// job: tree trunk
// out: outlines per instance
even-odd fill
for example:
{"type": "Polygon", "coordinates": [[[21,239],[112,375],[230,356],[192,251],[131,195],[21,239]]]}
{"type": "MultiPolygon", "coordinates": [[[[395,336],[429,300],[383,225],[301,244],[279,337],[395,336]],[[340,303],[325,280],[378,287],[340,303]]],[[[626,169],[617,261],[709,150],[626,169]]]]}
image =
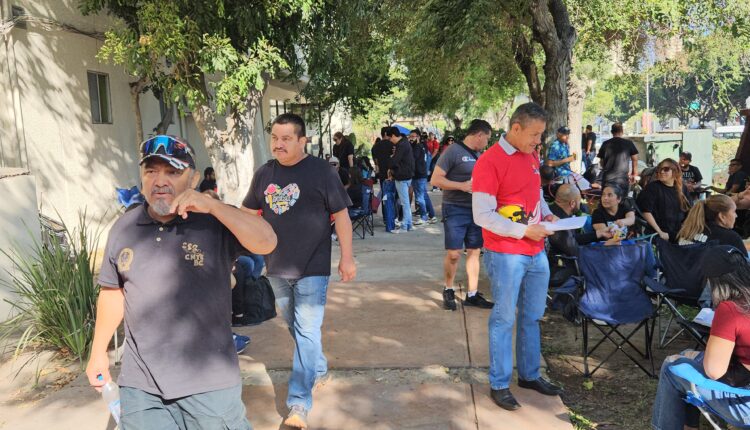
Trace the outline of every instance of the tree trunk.
{"type": "Polygon", "coordinates": [[[534,60],[534,51],[533,46],[526,38],[523,34],[517,34],[513,36],[513,41],[515,52],[514,59],[516,63],[526,80],[531,100],[540,105],[545,107],[545,99],[536,64],[534,60]]]}
{"type": "Polygon", "coordinates": [[[580,143],[582,139],[583,114],[586,86],[582,81],[575,76],[571,76],[568,88],[568,99],[569,103],[568,110],[568,125],[571,130],[568,142],[572,153],[576,154],[576,161],[570,164],[574,171],[582,173],[582,146],[580,143]]]}
{"type": "Polygon", "coordinates": [[[174,115],[174,103],[170,103],[166,108],[165,112],[160,121],[157,125],[154,132],[158,135],[162,135],[167,133],[169,127],[172,122],[174,115]]]}
{"type": "Polygon", "coordinates": [[[219,194],[225,203],[240,206],[249,189],[255,167],[255,151],[261,152],[261,148],[266,142],[254,142],[255,125],[256,117],[260,110],[263,95],[262,91],[255,90],[250,92],[246,101],[247,107],[242,113],[232,112],[227,118],[227,130],[219,130],[213,111],[207,104],[199,106],[193,113],[194,119],[205,145],[216,173],[219,194]]]}
{"type": "Polygon", "coordinates": [[[136,144],[139,151],[140,149],[140,145],[144,139],[142,116],[139,103],[140,99],[140,95],[146,85],[146,77],[141,77],[138,81],[129,83],[131,98],[131,106],[135,116],[136,144]]]}
{"type": "Polygon", "coordinates": [[[530,5],[532,18],[534,39],[543,46],[545,54],[545,62],[544,66],[545,78],[543,89],[545,104],[544,106],[548,113],[547,132],[549,136],[554,136],[555,130],[568,122],[568,85],[571,69],[572,51],[577,37],[575,29],[571,25],[569,16],[563,0],[532,0],[530,5]]]}

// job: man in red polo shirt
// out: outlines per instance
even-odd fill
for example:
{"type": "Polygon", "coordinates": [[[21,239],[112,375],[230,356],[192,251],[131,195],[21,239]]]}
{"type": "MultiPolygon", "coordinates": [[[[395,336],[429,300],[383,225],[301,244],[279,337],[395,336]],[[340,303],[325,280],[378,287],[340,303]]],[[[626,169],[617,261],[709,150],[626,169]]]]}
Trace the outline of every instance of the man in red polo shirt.
{"type": "Polygon", "coordinates": [[[482,228],[485,249],[484,262],[491,282],[492,296],[496,300],[489,319],[489,341],[490,363],[489,378],[492,398],[498,406],[508,410],[514,410],[520,407],[509,389],[513,368],[512,343],[514,326],[518,309],[516,352],[519,387],[532,389],[546,395],[560,395],[561,388],[541,377],[540,368],[541,351],[539,321],[544,313],[549,277],[549,265],[544,250],[544,238],[553,233],[538,223],[543,220],[553,221],[554,217],[540,196],[539,156],[537,149],[546,126],[547,113],[536,103],[527,103],[518,107],[511,117],[508,133],[478,159],[473,172],[472,201],[474,222],[482,228]]]}

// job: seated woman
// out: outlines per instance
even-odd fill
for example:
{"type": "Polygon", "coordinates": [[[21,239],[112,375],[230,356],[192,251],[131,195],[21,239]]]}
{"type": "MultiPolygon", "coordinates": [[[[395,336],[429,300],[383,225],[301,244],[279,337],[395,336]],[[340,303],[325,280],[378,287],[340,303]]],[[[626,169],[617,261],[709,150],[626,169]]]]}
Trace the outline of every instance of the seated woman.
{"type": "Polygon", "coordinates": [[[363,205],[363,194],[362,189],[363,179],[361,171],[357,167],[353,167],[349,169],[349,185],[347,188],[347,192],[353,205],[349,208],[351,213],[351,209],[362,209],[363,205]]]}
{"type": "MultiPolygon", "coordinates": [[[[737,387],[747,387],[750,383],[750,265],[742,252],[731,246],[722,245],[704,258],[703,265],[704,271],[712,286],[713,303],[718,303],[705,352],[689,351],[667,358],[662,366],[652,417],[652,428],[662,430],[697,429],[699,415],[696,409],[683,400],[690,387],[690,383],[672,374],[668,369],[673,363],[689,362],[709,378],[737,387]]],[[[747,397],[699,388],[699,392],[711,408],[724,417],[746,425],[750,424],[750,405],[747,397]]]]}
{"type": "Polygon", "coordinates": [[[735,202],[728,196],[720,194],[711,196],[704,200],[698,200],[688,214],[686,219],[677,235],[678,244],[682,245],[699,242],[717,241],[720,245],[728,245],[736,247],[740,251],[746,252],[744,244],[739,234],[732,229],[737,218],[735,202]]]}
{"type": "Polygon", "coordinates": [[[656,170],[657,177],[645,187],[638,197],[638,204],[643,213],[644,217],[652,231],[656,233],[664,240],[676,241],[676,236],[689,209],[689,203],[685,195],[683,188],[681,171],[678,165],[674,160],[667,158],[659,163],[656,170]]]}
{"type": "Polygon", "coordinates": [[[600,206],[592,213],[592,224],[595,231],[606,230],[612,232],[613,237],[627,238],[628,234],[628,227],[632,226],[635,222],[635,211],[628,205],[622,204],[622,196],[624,192],[618,185],[612,184],[607,184],[602,191],[600,206]]]}

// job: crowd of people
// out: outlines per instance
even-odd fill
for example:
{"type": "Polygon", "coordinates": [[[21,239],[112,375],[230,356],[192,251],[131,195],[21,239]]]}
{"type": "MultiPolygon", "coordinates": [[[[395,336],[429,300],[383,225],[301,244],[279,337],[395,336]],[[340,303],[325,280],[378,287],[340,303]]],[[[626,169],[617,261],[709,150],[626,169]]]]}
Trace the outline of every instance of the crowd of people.
{"type": "MultiPolygon", "coordinates": [[[[689,361],[715,380],[732,370],[743,384],[750,381],[750,355],[746,344],[750,327],[747,253],[741,236],[734,230],[738,208],[750,208],[750,199],[739,160],[732,160],[728,184],[706,198],[701,174],[686,151],[677,160],[665,159],[650,171],[638,172],[638,152],[633,142],[624,138],[622,124],[612,125],[612,137],[596,149],[596,137],[589,126],[582,140],[582,165],[589,174],[600,168],[588,177],[574,172],[576,157],[569,147],[570,128],[562,124],[547,151],[539,151],[549,123],[545,110],[533,102],[520,105],[510,117],[508,130],[491,146],[492,127],[481,118],[471,121],[461,142],[448,135],[441,144],[434,135],[416,129],[403,136],[397,127],[384,127],[372,150],[372,164],[367,156],[357,157],[353,143],[342,133],[335,133],[332,154],[326,160],[306,154],[305,122],[295,114],[282,114],[272,122],[270,145],[274,158],[257,170],[240,209],[218,200],[215,172],[207,168],[200,186],[191,145],[173,136],[156,136],[142,143],[140,169],[145,204],[120,217],[110,232],[99,280],[101,288],[91,357],[86,370],[91,385],[99,389],[111,379],[106,346],[124,318],[126,341],[118,383],[121,387],[122,428],[251,428],[241,398],[237,338],[230,326],[245,324],[244,307],[233,307],[232,282],[258,281],[262,268],[295,344],[287,401],[286,426],[307,429],[307,416],[313,404],[313,388],[330,378],[320,336],[331,266],[332,230],[341,250],[338,272],[343,282],[354,280],[357,270],[353,254],[350,209],[372,204],[363,198],[363,188],[378,184],[386,232],[406,233],[419,225],[438,222],[429,190],[441,189],[445,255],[444,260],[443,307],[456,311],[458,299],[454,287],[458,264],[465,253],[468,288],[462,304],[488,310],[490,396],[497,405],[510,411],[521,407],[510,389],[515,361],[519,387],[554,396],[563,389],[540,374],[541,340],[539,322],[544,314],[550,285],[575,273],[573,267],[549,263],[551,254],[577,256],[581,246],[599,241],[614,247],[626,238],[649,233],[676,244],[714,242],[720,245],[708,266],[716,317],[705,353],[687,353],[668,359],[667,363],[689,361]],[[589,215],[589,222],[580,230],[550,231],[542,222],[552,222],[578,215],[589,215]],[[477,291],[482,257],[494,303],[477,291]]],[[[663,371],[653,417],[654,429],[674,429],[695,425],[681,400],[686,385],[663,371]]],[[[746,420],[750,416],[736,399],[718,398],[717,403],[746,420]]]]}

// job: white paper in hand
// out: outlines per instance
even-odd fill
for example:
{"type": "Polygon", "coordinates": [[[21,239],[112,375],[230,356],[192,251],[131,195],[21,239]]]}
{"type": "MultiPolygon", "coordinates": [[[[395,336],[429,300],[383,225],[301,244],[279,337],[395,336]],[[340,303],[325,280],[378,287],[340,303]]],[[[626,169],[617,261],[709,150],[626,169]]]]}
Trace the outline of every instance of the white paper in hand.
{"type": "Polygon", "coordinates": [[[585,216],[577,216],[573,217],[561,219],[555,222],[541,222],[540,224],[550,231],[557,231],[579,229],[585,225],[587,217],[585,216]]]}

